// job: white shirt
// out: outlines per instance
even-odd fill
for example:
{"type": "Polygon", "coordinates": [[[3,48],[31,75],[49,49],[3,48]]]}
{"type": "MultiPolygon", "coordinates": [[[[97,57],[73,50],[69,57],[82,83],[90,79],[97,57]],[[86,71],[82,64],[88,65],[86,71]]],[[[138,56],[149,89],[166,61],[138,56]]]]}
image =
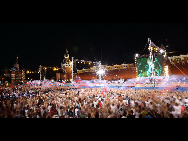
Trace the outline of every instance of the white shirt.
{"type": "Polygon", "coordinates": [[[96,108],[97,102],[95,102],[97,101],[93,102],[94,104],[95,109],[96,108]]]}
{"type": "Polygon", "coordinates": [[[184,104],[185,108],[186,107],[188,106],[188,103],[184,104]]]}
{"type": "Polygon", "coordinates": [[[16,109],[16,104],[14,102],[14,109],[16,109]]]}
{"type": "Polygon", "coordinates": [[[135,118],[139,118],[139,113],[137,111],[135,114],[135,118]]]}
{"type": "Polygon", "coordinates": [[[84,104],[85,106],[87,103],[87,101],[85,101],[84,104]]]}
{"type": "Polygon", "coordinates": [[[59,116],[57,115],[53,115],[52,119],[53,118],[59,118],[59,116]]]}
{"type": "Polygon", "coordinates": [[[128,104],[128,100],[123,100],[123,102],[126,106],[128,104]]]}
{"type": "Polygon", "coordinates": [[[172,113],[175,118],[176,118],[176,112],[174,111],[170,112],[172,113]]]}
{"type": "Polygon", "coordinates": [[[146,107],[148,107],[150,102],[145,101],[146,105],[146,107]]]}
{"type": "Polygon", "coordinates": [[[132,108],[131,110],[133,110],[133,115],[135,115],[135,109],[132,108]]]}
{"type": "Polygon", "coordinates": [[[134,101],[132,100],[131,99],[130,103],[133,108],[134,106],[134,101]]]}
{"type": "Polygon", "coordinates": [[[149,105],[149,107],[152,111],[153,109],[153,105],[149,105]]]}
{"type": "Polygon", "coordinates": [[[75,101],[76,100],[79,98],[75,97],[75,101]]]}
{"type": "Polygon", "coordinates": [[[112,106],[113,105],[110,106],[112,111],[115,113],[117,106],[116,105],[112,106]]]}
{"type": "Polygon", "coordinates": [[[175,103],[179,103],[179,100],[177,99],[176,98],[175,103]]]}
{"type": "Polygon", "coordinates": [[[103,102],[101,100],[101,102],[103,106],[103,102]]]}
{"type": "Polygon", "coordinates": [[[179,102],[180,106],[184,105],[185,104],[181,101],[179,102]]]}
{"type": "Polygon", "coordinates": [[[80,109],[75,109],[75,116],[77,116],[77,111],[80,109]]]}
{"type": "Polygon", "coordinates": [[[52,106],[49,105],[48,108],[49,112],[52,106]]]}
{"type": "Polygon", "coordinates": [[[183,99],[184,102],[188,103],[188,99],[183,99]]]}
{"type": "Polygon", "coordinates": [[[25,117],[27,114],[28,110],[26,108],[25,111],[25,117]]]}
{"type": "Polygon", "coordinates": [[[121,118],[128,118],[126,116],[122,116],[121,118]]]}
{"type": "Polygon", "coordinates": [[[181,106],[180,105],[178,106],[174,106],[175,112],[177,114],[181,114],[181,106]]]}

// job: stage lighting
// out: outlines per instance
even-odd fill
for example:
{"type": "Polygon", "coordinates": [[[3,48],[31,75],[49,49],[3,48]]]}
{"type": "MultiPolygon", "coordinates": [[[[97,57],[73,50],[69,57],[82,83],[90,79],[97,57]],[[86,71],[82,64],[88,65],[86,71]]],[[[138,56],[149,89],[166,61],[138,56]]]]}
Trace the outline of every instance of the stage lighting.
{"type": "Polygon", "coordinates": [[[105,71],[101,69],[97,71],[97,74],[104,74],[105,72],[105,71]]]}
{"type": "Polygon", "coordinates": [[[135,57],[138,57],[139,55],[140,54],[135,54],[135,57]]]}

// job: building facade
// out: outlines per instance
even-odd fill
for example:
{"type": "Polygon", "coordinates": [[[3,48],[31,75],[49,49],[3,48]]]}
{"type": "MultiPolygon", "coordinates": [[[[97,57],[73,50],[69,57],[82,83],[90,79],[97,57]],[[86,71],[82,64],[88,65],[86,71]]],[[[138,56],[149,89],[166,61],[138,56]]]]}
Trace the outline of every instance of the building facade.
{"type": "MultiPolygon", "coordinates": [[[[128,79],[134,78],[138,77],[137,69],[135,64],[133,63],[128,64],[124,63],[123,64],[109,65],[100,65],[100,69],[101,69],[105,70],[105,73],[102,77],[102,79],[109,80],[128,79]]],[[[163,75],[188,75],[188,54],[186,55],[166,56],[165,59],[167,60],[164,66],[164,70],[163,75]],[[168,72],[165,72],[166,67],[168,67],[168,72]],[[178,69],[177,67],[178,65],[178,69]]],[[[74,69],[73,67],[74,73],[73,79],[74,78],[80,78],[84,80],[98,79],[96,71],[97,72],[99,69],[99,67],[98,62],[87,61],[83,60],[74,59],[73,63],[74,69]]],[[[61,69],[65,70],[65,73],[56,73],[56,78],[62,80],[71,81],[72,75],[72,61],[70,61],[68,51],[66,48],[66,54],[64,55],[64,59],[62,64],[61,65],[61,69]]]]}
{"type": "Polygon", "coordinates": [[[182,55],[184,54],[170,56],[168,57],[170,64],[170,74],[173,75],[177,75],[188,76],[188,52],[187,55],[182,55]]]}
{"type": "Polygon", "coordinates": [[[182,55],[168,57],[168,58],[172,65],[187,65],[188,63],[188,52],[187,55],[184,55],[180,54],[182,55]]]}
{"type": "Polygon", "coordinates": [[[16,61],[13,67],[14,68],[11,68],[10,72],[11,70],[11,83],[18,82],[23,82],[25,79],[25,69],[20,70],[19,67],[18,61],[18,57],[16,57],[16,61]]]}

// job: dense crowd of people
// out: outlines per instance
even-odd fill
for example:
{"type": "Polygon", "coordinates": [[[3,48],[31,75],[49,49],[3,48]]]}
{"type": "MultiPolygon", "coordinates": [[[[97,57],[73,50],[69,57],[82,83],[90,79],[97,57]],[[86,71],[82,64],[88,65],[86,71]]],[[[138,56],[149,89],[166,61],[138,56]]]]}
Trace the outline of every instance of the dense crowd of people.
{"type": "Polygon", "coordinates": [[[133,88],[127,89],[110,88],[108,92],[103,93],[103,88],[82,88],[78,89],[74,87],[65,86],[61,86],[47,87],[43,89],[39,86],[34,88],[30,86],[24,85],[12,87],[0,87],[0,117],[3,118],[188,118],[188,92],[170,91],[165,90],[161,91],[155,90],[147,90],[143,89],[137,90],[133,88]]]}

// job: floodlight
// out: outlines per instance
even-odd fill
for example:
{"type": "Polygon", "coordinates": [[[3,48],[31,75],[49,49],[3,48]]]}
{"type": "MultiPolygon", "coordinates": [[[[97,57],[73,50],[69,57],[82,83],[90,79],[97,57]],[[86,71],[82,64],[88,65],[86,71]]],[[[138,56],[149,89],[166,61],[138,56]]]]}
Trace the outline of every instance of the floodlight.
{"type": "Polygon", "coordinates": [[[97,74],[104,74],[105,72],[105,71],[101,69],[97,71],[97,74]]]}
{"type": "Polygon", "coordinates": [[[160,51],[160,53],[164,53],[165,52],[162,48],[160,51]]]}
{"type": "Polygon", "coordinates": [[[135,57],[138,57],[138,54],[135,54],[135,57]]]}

